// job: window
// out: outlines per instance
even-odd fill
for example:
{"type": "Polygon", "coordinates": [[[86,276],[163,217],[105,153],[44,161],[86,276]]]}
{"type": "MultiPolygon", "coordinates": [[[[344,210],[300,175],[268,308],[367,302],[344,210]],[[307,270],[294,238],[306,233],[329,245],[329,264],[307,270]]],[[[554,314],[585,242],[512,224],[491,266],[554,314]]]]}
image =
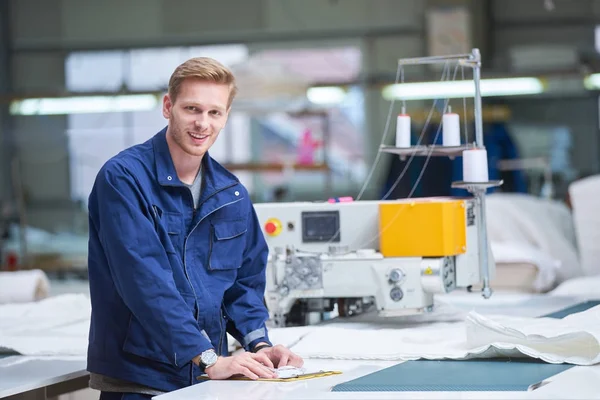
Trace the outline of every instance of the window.
{"type": "MultiPolygon", "coordinates": [[[[214,57],[226,65],[231,65],[243,61],[247,56],[247,48],[241,45],[154,49],[140,49],[128,51],[81,52],[70,54],[65,62],[67,90],[73,92],[114,92],[124,87],[132,91],[161,91],[166,89],[170,75],[177,65],[189,58],[200,55],[214,57]]],[[[67,133],[69,141],[71,186],[71,194],[74,199],[86,202],[98,172],[106,161],[127,147],[144,142],[168,124],[161,112],[162,104],[158,104],[156,108],[144,111],[79,114],[68,115],[68,126],[67,133]]],[[[221,162],[247,162],[251,158],[249,142],[250,134],[249,117],[242,114],[236,115],[232,114],[227,126],[211,151],[211,156],[221,162]]],[[[251,191],[251,180],[247,174],[237,173],[238,176],[251,191]]]]}
{"type": "Polygon", "coordinates": [[[65,75],[67,90],[71,92],[110,92],[119,90],[125,81],[124,76],[124,69],[126,58],[126,52],[122,51],[105,51],[101,52],[82,52],[72,53],[66,58],[65,67],[65,75]]]}

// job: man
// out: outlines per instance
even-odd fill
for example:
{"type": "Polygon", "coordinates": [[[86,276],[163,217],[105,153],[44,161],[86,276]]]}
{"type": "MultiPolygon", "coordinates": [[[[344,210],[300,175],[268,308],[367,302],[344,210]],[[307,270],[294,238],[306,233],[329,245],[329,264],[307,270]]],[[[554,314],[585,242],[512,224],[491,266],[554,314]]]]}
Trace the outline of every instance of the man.
{"type": "Polygon", "coordinates": [[[274,377],[273,368],[289,365],[302,366],[302,359],[283,346],[272,346],[265,325],[269,315],[264,305],[265,269],[268,250],[248,193],[237,178],[209,156],[208,152],[226,123],[236,91],[235,78],[229,70],[214,60],[206,58],[194,58],[180,65],[171,76],[168,92],[163,101],[163,115],[169,121],[168,126],[148,141],[125,150],[108,161],[99,172],[89,199],[90,227],[89,250],[89,273],[92,313],[88,354],[88,369],[91,373],[90,387],[101,390],[101,399],[148,397],[198,383],[197,377],[205,373],[212,379],[225,379],[238,373],[253,379],[274,377]],[[244,347],[247,352],[227,357],[227,332],[231,333],[244,347]]]}

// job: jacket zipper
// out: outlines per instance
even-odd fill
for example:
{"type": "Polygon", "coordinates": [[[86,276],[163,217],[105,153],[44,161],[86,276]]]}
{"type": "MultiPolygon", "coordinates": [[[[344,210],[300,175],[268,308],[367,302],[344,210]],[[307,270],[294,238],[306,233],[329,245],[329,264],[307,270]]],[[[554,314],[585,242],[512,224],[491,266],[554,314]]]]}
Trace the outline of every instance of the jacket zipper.
{"type": "Polygon", "coordinates": [[[222,307],[220,310],[220,328],[221,326],[219,343],[218,354],[222,356],[222,349],[224,337],[224,333],[226,330],[226,323],[223,327],[223,322],[226,318],[223,312],[222,307]]]}
{"type": "MultiPolygon", "coordinates": [[[[190,280],[189,275],[187,270],[186,257],[186,253],[187,239],[193,232],[200,223],[207,217],[222,208],[236,202],[240,200],[236,200],[236,201],[225,204],[206,215],[195,225],[186,237],[184,241],[183,258],[184,275],[194,294],[195,301],[196,307],[196,313],[195,318],[198,323],[199,315],[199,305],[196,292],[194,287],[190,280]]],[[[203,203],[215,195],[238,184],[238,182],[235,182],[216,191],[205,199],[203,203]]],[[[193,377],[194,365],[195,364],[191,363],[190,368],[190,376],[191,380],[190,384],[193,384],[193,377]]],[[[191,202],[193,210],[193,217],[195,217],[196,210],[193,204],[193,197],[191,191],[187,190],[192,200],[191,202]]],[[[170,186],[177,187],[179,186],[171,185],[170,186]]]]}
{"type": "MultiPolygon", "coordinates": [[[[221,310],[222,314],[222,319],[225,320],[229,321],[233,321],[233,320],[228,313],[226,308],[222,306],[221,310]]],[[[222,336],[225,332],[225,329],[222,328],[222,332],[221,330],[222,336]]],[[[244,344],[242,343],[241,344],[244,348],[244,344]]]]}
{"type": "MultiPolygon", "coordinates": [[[[185,248],[186,250],[187,237],[190,235],[186,235],[184,241],[183,259],[184,273],[187,281],[191,288],[194,295],[195,301],[195,319],[198,324],[199,318],[199,304],[194,286],[192,284],[188,274],[186,263],[186,253],[185,248]]],[[[193,196],[189,188],[187,191],[191,200],[191,204],[193,212],[192,221],[195,219],[196,209],[194,205],[193,196]]],[[[190,364],[190,385],[194,385],[194,372],[195,366],[192,361],[190,364]]]]}
{"type": "MultiPolygon", "coordinates": [[[[190,280],[187,268],[186,257],[187,239],[204,219],[220,209],[226,206],[234,203],[242,199],[240,199],[233,202],[227,203],[213,210],[197,222],[186,237],[184,241],[183,255],[183,259],[184,273],[189,284],[194,294],[196,307],[196,320],[198,323],[199,313],[199,305],[196,292],[194,287],[190,280]]],[[[215,192],[210,196],[205,199],[204,202],[212,197],[217,194],[229,188],[237,185],[239,183],[235,183],[230,185],[222,188],[215,192]]],[[[190,191],[188,191],[189,195],[192,196],[190,191]]],[[[193,196],[192,198],[192,205],[193,203],[193,196]]]]}
{"type": "MultiPolygon", "coordinates": [[[[200,219],[196,225],[195,225],[187,236],[184,242],[184,247],[183,252],[184,250],[183,258],[184,268],[184,272],[189,284],[192,288],[195,298],[197,304],[197,296],[194,288],[189,277],[187,269],[186,257],[187,237],[189,237],[200,223],[206,218],[211,215],[215,212],[226,206],[236,203],[243,199],[239,199],[232,202],[227,203],[218,208],[212,211],[200,219]]],[[[198,306],[197,311],[197,317],[198,319],[199,308],[198,306]]],[[[212,246],[212,238],[211,240],[209,245],[212,246]]],[[[209,250],[210,252],[210,247],[209,250]]]]}
{"type": "MultiPolygon", "coordinates": [[[[184,273],[189,284],[194,294],[196,307],[195,314],[195,318],[198,323],[199,317],[199,304],[197,299],[197,295],[189,277],[186,264],[186,251],[187,237],[190,235],[186,235],[184,240],[183,259],[184,273]]],[[[191,200],[192,210],[193,208],[193,213],[192,222],[195,216],[196,210],[194,206],[192,191],[188,189],[187,191],[191,200]]],[[[194,227],[190,233],[193,232],[194,227]]]]}

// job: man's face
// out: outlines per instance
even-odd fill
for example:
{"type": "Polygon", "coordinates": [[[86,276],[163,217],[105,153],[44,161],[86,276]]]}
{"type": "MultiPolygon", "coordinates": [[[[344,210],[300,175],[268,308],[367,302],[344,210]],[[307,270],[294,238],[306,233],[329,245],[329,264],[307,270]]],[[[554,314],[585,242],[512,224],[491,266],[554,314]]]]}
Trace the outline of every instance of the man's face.
{"type": "Polygon", "coordinates": [[[225,84],[221,84],[194,79],[187,79],[182,82],[174,104],[168,94],[163,99],[163,116],[169,120],[168,132],[176,144],[186,153],[193,156],[203,156],[213,144],[227,121],[229,111],[227,107],[229,98],[229,87],[225,84]]]}

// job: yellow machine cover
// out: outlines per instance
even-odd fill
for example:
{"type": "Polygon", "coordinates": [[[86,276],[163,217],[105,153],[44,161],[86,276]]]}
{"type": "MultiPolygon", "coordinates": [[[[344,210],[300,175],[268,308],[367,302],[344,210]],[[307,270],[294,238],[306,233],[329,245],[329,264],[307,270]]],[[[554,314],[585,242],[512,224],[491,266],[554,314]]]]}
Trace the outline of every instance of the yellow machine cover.
{"type": "Polygon", "coordinates": [[[437,257],[457,255],[466,252],[466,200],[460,199],[447,199],[416,199],[412,201],[403,200],[395,201],[382,201],[379,206],[379,217],[380,251],[386,257],[437,257]]]}

